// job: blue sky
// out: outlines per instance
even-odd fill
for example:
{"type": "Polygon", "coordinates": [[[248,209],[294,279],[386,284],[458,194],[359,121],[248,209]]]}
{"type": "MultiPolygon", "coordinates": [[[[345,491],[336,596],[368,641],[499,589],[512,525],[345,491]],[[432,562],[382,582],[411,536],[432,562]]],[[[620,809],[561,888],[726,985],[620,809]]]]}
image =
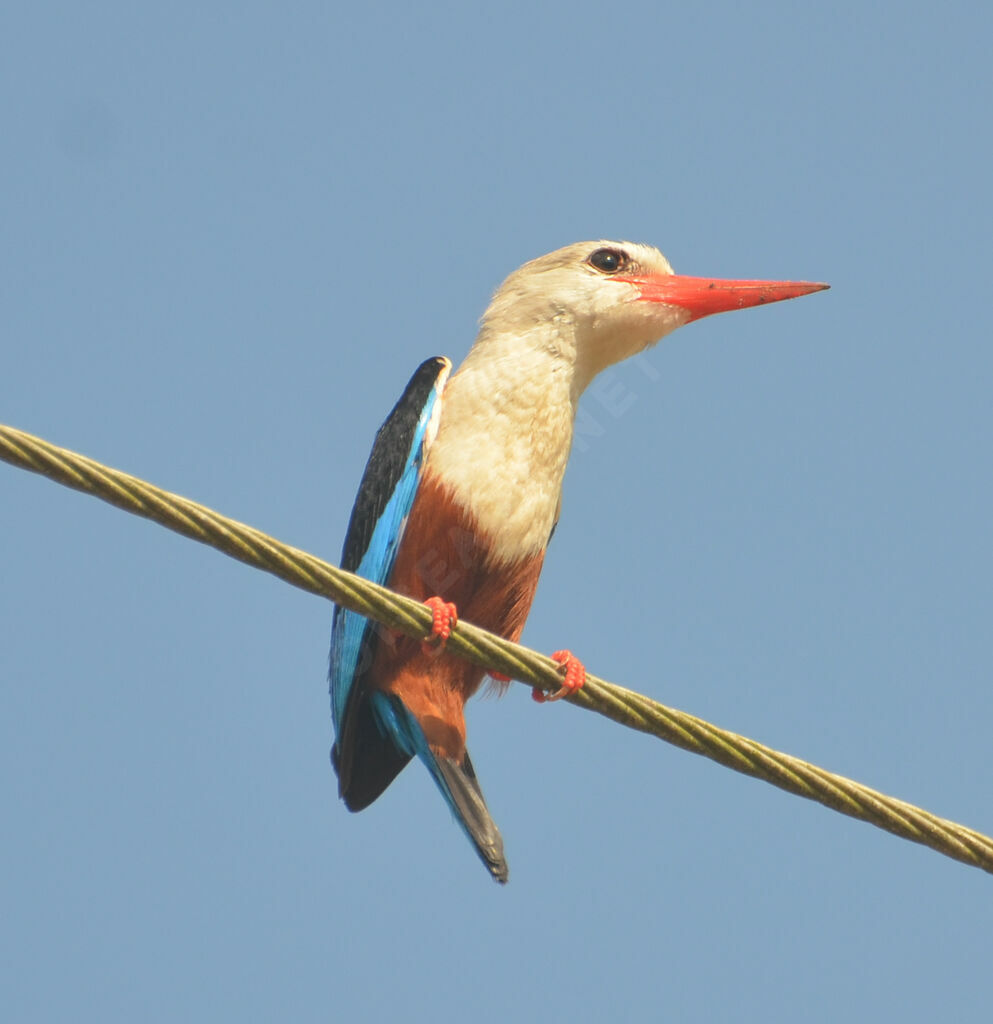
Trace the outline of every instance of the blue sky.
{"type": "MultiPolygon", "coordinates": [[[[421,358],[465,355],[491,290],[522,261],[584,237],[654,242],[683,273],[831,281],[826,294],[692,324],[590,391],[566,485],[563,511],[524,641],[544,651],[571,646],[596,673],[987,832],[993,831],[990,620],[993,612],[990,238],[993,233],[989,49],[993,15],[979,5],[508,4],[492,6],[34,3],[0,13],[1,419],[191,497],[335,561],[373,433],[421,358]]],[[[475,1020],[984,1020],[988,1010],[990,877],[568,706],[535,707],[522,687],[469,708],[471,750],[512,867],[506,889],[490,882],[422,771],[409,770],[367,813],[350,816],[336,799],[325,675],[330,606],[179,537],[17,469],[0,466],[0,992],[10,1021],[437,1019],[442,1012],[475,1020]]]]}

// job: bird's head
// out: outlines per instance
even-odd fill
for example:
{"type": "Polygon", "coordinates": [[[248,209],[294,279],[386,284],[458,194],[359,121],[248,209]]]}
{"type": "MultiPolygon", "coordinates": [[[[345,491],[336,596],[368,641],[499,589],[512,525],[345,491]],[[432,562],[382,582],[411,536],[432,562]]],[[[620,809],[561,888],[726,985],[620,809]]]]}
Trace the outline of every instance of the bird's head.
{"type": "Polygon", "coordinates": [[[538,345],[560,347],[562,358],[571,362],[580,391],[601,370],[648,347],[682,325],[708,315],[791,298],[827,288],[827,284],[702,278],[675,274],[665,257],[655,247],[629,242],[596,241],[573,244],[529,262],[510,275],[495,294],[483,318],[481,337],[496,335],[530,336],[538,345]]]}

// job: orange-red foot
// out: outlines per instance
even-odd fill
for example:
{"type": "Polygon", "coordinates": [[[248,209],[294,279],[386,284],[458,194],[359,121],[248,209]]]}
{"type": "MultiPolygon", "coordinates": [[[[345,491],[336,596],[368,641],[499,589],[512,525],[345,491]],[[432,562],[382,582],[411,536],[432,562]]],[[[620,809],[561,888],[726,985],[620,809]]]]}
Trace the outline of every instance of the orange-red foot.
{"type": "Polygon", "coordinates": [[[567,650],[561,650],[553,653],[551,657],[565,669],[563,683],[560,689],[554,693],[548,695],[539,689],[532,689],[532,698],[539,703],[558,700],[574,693],[584,685],[586,677],[586,671],[582,662],[567,650]]]}
{"type": "Polygon", "coordinates": [[[433,617],[431,632],[422,642],[422,649],[426,655],[442,650],[458,620],[456,604],[444,602],[442,598],[436,596],[428,599],[424,602],[432,611],[433,617]]]}

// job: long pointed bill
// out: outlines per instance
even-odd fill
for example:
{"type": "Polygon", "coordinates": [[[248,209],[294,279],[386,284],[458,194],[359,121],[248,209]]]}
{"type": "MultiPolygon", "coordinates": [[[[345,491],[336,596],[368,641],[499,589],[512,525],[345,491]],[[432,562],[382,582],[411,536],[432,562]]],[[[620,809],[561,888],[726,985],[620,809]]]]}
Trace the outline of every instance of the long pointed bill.
{"type": "Polygon", "coordinates": [[[728,280],[680,275],[615,276],[614,280],[624,280],[638,287],[641,300],[679,307],[688,312],[690,321],[714,314],[790,299],[829,288],[829,284],[806,282],[781,282],[754,280],[728,280]]]}

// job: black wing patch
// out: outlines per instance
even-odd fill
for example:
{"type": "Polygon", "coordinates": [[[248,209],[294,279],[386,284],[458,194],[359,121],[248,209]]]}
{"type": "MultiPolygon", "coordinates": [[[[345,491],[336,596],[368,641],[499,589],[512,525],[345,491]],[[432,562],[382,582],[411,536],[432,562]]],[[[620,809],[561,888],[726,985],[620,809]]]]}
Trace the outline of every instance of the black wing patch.
{"type": "Polygon", "coordinates": [[[421,415],[440,374],[450,363],[443,357],[434,357],[421,364],[410,380],[403,394],[377,433],[359,488],[348,526],[341,559],[342,568],[355,572],[369,546],[375,526],[385,509],[405,469],[421,415]]]}

